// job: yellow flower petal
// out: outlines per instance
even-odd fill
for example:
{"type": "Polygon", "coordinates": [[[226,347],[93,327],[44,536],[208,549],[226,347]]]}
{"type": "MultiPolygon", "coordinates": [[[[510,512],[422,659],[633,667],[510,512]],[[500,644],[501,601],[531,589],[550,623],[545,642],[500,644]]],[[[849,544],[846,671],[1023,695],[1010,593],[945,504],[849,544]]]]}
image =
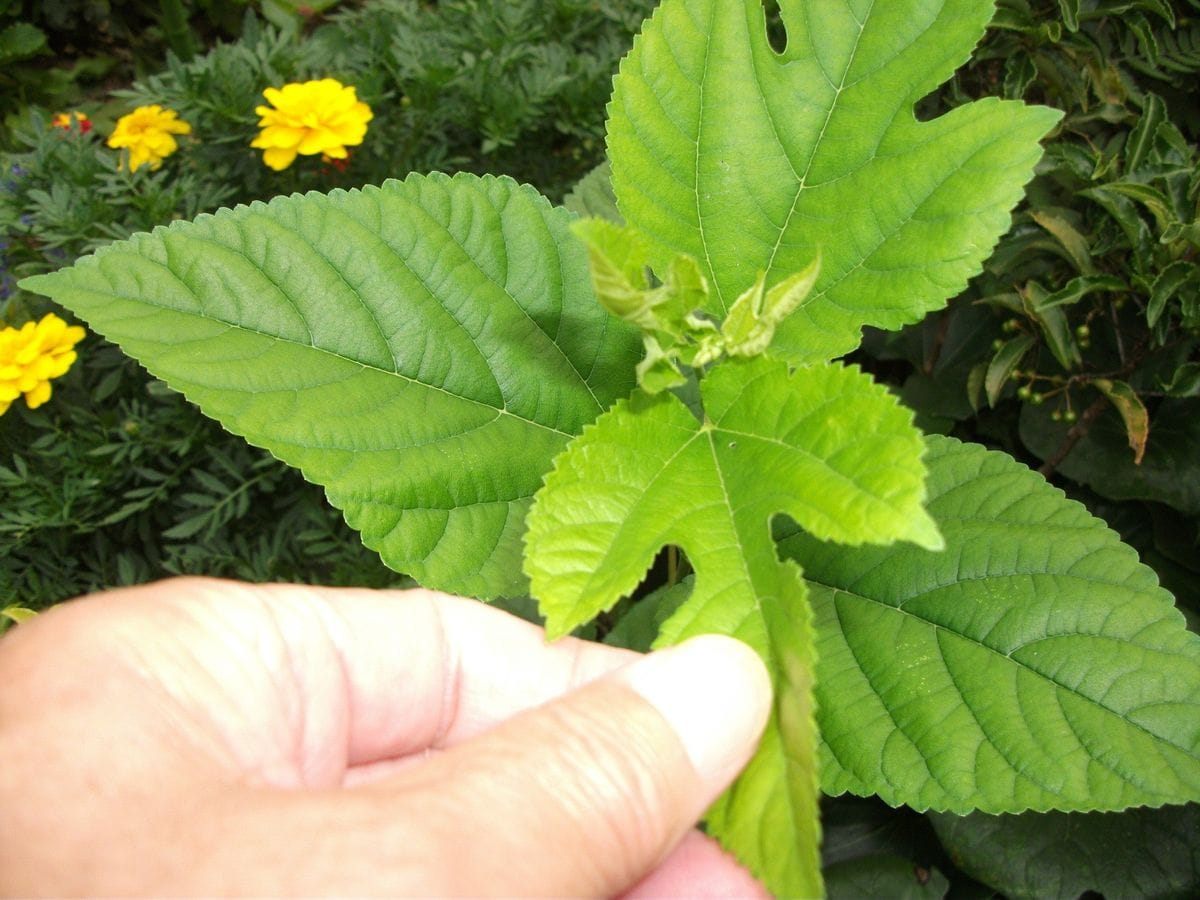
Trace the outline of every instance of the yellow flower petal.
{"type": "Polygon", "coordinates": [[[25,393],[25,398],[27,406],[31,409],[35,409],[49,400],[52,394],[52,390],[49,381],[42,381],[33,388],[25,393]]]}
{"type": "Polygon", "coordinates": [[[280,88],[266,88],[262,94],[272,106],[257,106],[254,111],[259,115],[260,134],[250,143],[252,147],[264,150],[264,163],[278,171],[291,164],[297,155],[325,155],[339,160],[348,157],[346,147],[360,144],[365,137],[368,122],[373,116],[369,106],[358,100],[354,87],[346,87],[332,77],[303,83],[289,83],[280,88]]]}
{"type": "Polygon", "coordinates": [[[264,151],[264,163],[273,170],[280,171],[287,168],[293,162],[297,155],[294,149],[271,148],[264,151]]]}
{"type": "Polygon", "coordinates": [[[176,152],[178,144],[173,135],[192,133],[190,124],[180,119],[174,110],[166,110],[157,104],[139,107],[119,120],[106,145],[115,149],[129,149],[129,169],[134,172],[143,165],[148,165],[153,169],[159,169],[164,158],[176,152]]]}

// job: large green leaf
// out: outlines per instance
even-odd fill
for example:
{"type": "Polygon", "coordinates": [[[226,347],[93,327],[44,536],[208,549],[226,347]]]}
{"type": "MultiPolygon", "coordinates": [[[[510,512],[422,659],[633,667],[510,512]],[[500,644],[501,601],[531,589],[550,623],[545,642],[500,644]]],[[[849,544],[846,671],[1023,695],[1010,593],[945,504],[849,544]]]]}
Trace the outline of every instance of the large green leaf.
{"type": "Polygon", "coordinates": [[[1200,799],[1200,637],[1185,630],[1183,618],[1136,554],[1082,507],[1007,456],[950,439],[928,436],[929,509],[945,536],[946,550],[936,555],[911,546],[863,547],[851,553],[798,532],[783,539],[780,551],[803,566],[815,614],[818,639],[818,692],[823,787],[831,793],[878,794],[889,803],[953,811],[1106,810],[1200,799]]]}
{"type": "Polygon", "coordinates": [[[631,389],[640,343],[636,332],[606,314],[592,296],[583,247],[566,231],[571,215],[508,179],[414,175],[378,188],[279,198],[135,236],[57,273],[25,280],[24,287],[53,296],[228,428],[302,470],[307,478],[325,486],[330,500],[388,564],[433,587],[480,596],[524,593],[520,547],[528,505],[552,459],[584,425],[631,389]]]}
{"type": "Polygon", "coordinates": [[[675,545],[687,553],[696,571],[693,592],[663,626],[659,645],[707,632],[732,634],[752,645],[767,662],[776,684],[776,712],[748,769],[710,813],[711,829],[778,894],[811,896],[820,890],[817,844],[817,778],[811,704],[812,632],[799,569],[777,558],[768,525],[782,510],[822,537],[848,544],[908,539],[936,548],[941,537],[920,506],[924,497],[922,443],[909,414],[890,394],[852,367],[821,365],[790,372],[782,362],[760,358],[722,363],[702,380],[703,422],[673,394],[634,394],[586,429],[557,460],[530,513],[525,566],[553,637],[611,607],[638,583],[662,546],[675,545]]]}
{"type": "Polygon", "coordinates": [[[761,0],[666,0],[647,24],[620,69],[609,111],[608,146],[619,209],[629,223],[651,238],[657,252],[652,263],[660,273],[675,253],[686,253],[700,260],[714,288],[714,314],[722,315],[763,270],[769,287],[821,255],[823,271],[809,302],[782,327],[772,351],[797,363],[830,358],[856,347],[863,323],[891,328],[916,320],[961,290],[1011,223],[1009,215],[1041,154],[1038,142],[1061,113],[998,99],[968,103],[933,121],[917,122],[912,106],[965,62],[993,13],[992,0],[821,0],[780,0],[788,46],[779,54],[769,45],[761,0]]]}
{"type": "Polygon", "coordinates": [[[1134,897],[1181,898],[1200,895],[1200,806],[1193,804],[1184,807],[1138,808],[1119,813],[1054,813],[994,816],[976,813],[964,817],[933,813],[931,820],[956,865],[1008,897],[1044,900],[1072,900],[1091,891],[1108,898],[1134,897]]]}

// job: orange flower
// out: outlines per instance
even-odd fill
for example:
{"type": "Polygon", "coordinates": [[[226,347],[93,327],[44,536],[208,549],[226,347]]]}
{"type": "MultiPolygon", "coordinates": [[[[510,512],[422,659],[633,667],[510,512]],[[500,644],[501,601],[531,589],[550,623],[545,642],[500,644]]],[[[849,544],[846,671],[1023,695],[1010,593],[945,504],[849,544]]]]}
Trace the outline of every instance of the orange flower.
{"type": "Polygon", "coordinates": [[[78,127],[80,134],[87,134],[92,129],[92,124],[89,118],[85,113],[76,110],[69,113],[63,112],[56,114],[51,121],[52,126],[69,132],[74,127],[78,127]]]}

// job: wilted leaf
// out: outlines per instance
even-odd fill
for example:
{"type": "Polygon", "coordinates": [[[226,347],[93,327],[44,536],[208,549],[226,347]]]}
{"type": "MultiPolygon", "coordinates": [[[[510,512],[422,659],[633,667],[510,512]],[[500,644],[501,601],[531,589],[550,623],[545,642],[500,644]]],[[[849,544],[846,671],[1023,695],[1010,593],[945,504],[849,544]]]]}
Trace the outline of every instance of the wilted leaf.
{"type": "Polygon", "coordinates": [[[1125,424],[1129,446],[1134,452],[1134,464],[1138,465],[1142,462],[1149,434],[1149,420],[1147,412],[1136,392],[1125,382],[1102,379],[1095,379],[1093,383],[1109,400],[1117,410],[1125,424]]]}

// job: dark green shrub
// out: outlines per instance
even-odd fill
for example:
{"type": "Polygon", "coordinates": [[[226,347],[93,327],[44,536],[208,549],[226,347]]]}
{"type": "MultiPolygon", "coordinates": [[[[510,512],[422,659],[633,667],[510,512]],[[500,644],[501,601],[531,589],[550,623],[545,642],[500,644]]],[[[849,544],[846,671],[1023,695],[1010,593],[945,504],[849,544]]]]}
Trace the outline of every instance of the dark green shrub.
{"type": "Polygon", "coordinates": [[[116,3],[111,0],[0,0],[0,148],[10,143],[10,130],[27,106],[38,105],[59,109],[79,104],[85,92],[102,79],[127,80],[139,72],[158,67],[166,48],[187,58],[201,41],[237,34],[248,0],[136,0],[116,3]]]}

